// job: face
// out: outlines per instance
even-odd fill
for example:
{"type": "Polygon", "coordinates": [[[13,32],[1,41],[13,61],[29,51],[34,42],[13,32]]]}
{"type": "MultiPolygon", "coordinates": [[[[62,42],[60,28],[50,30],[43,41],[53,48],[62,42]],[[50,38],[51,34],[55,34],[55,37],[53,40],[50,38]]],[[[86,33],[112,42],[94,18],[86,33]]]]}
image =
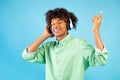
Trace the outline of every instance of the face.
{"type": "Polygon", "coordinates": [[[65,21],[59,18],[53,18],[51,21],[52,32],[54,35],[54,36],[58,37],[62,37],[66,36],[68,32],[67,33],[66,22],[65,21]]]}

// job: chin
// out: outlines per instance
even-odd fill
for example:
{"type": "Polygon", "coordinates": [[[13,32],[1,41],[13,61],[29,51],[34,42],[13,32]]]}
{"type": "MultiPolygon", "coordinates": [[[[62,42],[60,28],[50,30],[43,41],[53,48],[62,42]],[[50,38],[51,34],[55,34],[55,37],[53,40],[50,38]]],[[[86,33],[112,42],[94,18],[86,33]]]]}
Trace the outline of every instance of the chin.
{"type": "Polygon", "coordinates": [[[60,34],[54,34],[54,36],[59,37],[62,35],[60,34]]]}

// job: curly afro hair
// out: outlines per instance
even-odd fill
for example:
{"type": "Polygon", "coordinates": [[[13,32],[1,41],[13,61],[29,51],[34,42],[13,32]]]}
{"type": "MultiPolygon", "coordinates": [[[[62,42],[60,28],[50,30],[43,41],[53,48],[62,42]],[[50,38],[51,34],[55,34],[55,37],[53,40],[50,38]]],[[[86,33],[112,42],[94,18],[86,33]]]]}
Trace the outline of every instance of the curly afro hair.
{"type": "MultiPolygon", "coordinates": [[[[78,20],[76,16],[71,12],[68,12],[66,9],[62,8],[55,8],[54,10],[50,10],[45,14],[46,16],[46,21],[49,26],[51,25],[51,20],[54,18],[59,18],[63,20],[67,23],[66,28],[67,26],[67,30],[71,30],[70,25],[70,19],[71,19],[73,26],[74,29],[76,29],[76,24],[78,20]]],[[[50,32],[51,32],[51,31],[50,30],[50,32]]]]}

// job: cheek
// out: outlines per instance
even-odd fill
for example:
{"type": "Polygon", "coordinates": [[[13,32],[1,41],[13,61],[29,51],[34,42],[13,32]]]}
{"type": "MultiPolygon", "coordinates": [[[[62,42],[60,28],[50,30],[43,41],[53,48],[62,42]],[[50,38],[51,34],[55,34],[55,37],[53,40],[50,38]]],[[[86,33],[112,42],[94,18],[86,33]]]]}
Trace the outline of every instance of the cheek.
{"type": "Polygon", "coordinates": [[[65,30],[67,30],[67,26],[66,25],[62,25],[62,28],[65,30]]]}

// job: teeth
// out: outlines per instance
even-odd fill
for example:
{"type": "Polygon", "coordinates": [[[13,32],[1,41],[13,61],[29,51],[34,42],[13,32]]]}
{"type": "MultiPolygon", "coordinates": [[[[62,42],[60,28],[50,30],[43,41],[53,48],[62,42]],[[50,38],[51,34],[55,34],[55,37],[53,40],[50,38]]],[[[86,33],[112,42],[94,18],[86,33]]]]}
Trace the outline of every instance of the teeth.
{"type": "Polygon", "coordinates": [[[60,29],[54,29],[55,32],[60,31],[60,29]]]}

